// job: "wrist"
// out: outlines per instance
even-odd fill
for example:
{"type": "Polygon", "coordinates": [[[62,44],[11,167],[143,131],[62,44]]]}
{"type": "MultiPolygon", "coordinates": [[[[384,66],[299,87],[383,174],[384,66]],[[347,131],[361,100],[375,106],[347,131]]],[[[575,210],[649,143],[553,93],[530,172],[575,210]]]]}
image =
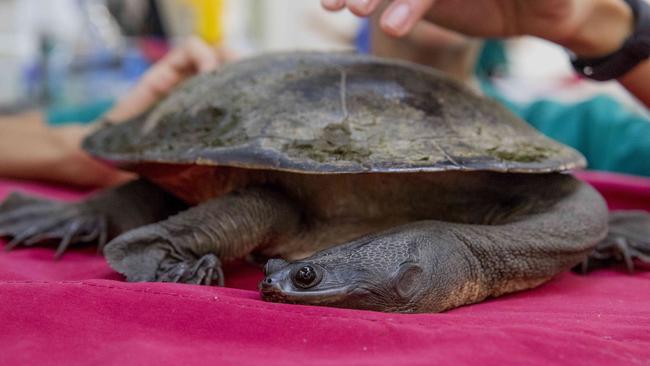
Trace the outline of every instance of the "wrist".
{"type": "Polygon", "coordinates": [[[626,39],[632,34],[634,27],[634,16],[631,8],[623,0],[595,0],[590,3],[577,27],[575,32],[569,37],[559,43],[574,53],[577,57],[586,58],[596,58],[605,56],[614,53],[622,47],[626,39]]]}

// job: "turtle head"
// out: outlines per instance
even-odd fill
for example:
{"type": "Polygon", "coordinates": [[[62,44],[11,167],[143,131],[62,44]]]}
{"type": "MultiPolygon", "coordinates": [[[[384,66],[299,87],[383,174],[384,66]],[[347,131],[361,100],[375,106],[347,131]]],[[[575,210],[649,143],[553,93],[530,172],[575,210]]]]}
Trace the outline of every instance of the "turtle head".
{"type": "Polygon", "coordinates": [[[415,312],[421,299],[430,293],[431,274],[423,263],[424,258],[420,254],[417,237],[404,233],[397,232],[392,234],[378,234],[320,252],[308,258],[290,263],[280,259],[270,259],[265,268],[265,279],[259,284],[263,299],[268,301],[384,311],[415,312]]]}

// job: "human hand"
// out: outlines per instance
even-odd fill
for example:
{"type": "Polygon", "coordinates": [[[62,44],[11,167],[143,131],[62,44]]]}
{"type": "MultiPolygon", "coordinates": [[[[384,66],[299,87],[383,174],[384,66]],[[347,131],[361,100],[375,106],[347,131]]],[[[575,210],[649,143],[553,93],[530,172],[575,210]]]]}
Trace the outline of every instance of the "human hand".
{"type": "MultiPolygon", "coordinates": [[[[382,12],[380,24],[385,32],[398,38],[409,33],[419,21],[429,21],[458,32],[477,37],[507,37],[521,35],[532,35],[557,43],[584,57],[598,57],[616,51],[633,30],[633,18],[631,10],[623,0],[427,0],[394,0],[389,3],[382,12]]],[[[334,12],[346,8],[358,16],[369,16],[381,10],[384,0],[321,0],[323,7],[334,12]]]]}
{"type": "MultiPolygon", "coordinates": [[[[144,112],[172,91],[177,85],[196,74],[209,72],[215,70],[225,61],[229,61],[235,57],[228,52],[212,47],[197,37],[191,37],[180,46],[174,49],[149,69],[130,92],[123,96],[120,100],[104,117],[113,122],[123,122],[139,115],[144,112]]],[[[132,174],[128,174],[99,163],[86,154],[80,147],[83,138],[100,126],[80,127],[71,127],[59,128],[52,131],[51,135],[60,148],[59,152],[63,153],[58,180],[79,185],[103,186],[117,184],[133,178],[132,174]]]]}
{"type": "MultiPolygon", "coordinates": [[[[3,132],[0,136],[0,176],[24,179],[41,180],[80,186],[103,187],[118,184],[133,178],[132,174],[120,171],[97,161],[80,148],[84,137],[93,132],[98,126],[94,125],[86,126],[48,127],[43,120],[43,116],[37,113],[32,113],[10,118],[1,117],[3,132]]],[[[110,120],[116,122],[124,121],[141,114],[166,95],[181,82],[197,73],[208,72],[218,68],[222,61],[232,58],[232,56],[216,50],[197,38],[191,38],[181,46],[173,50],[150,69],[130,92],[122,98],[106,116],[110,120]]]]}
{"type": "Polygon", "coordinates": [[[103,187],[118,184],[133,178],[131,174],[114,169],[93,159],[80,148],[80,141],[87,132],[88,126],[73,126],[53,128],[47,126],[40,113],[33,112],[10,117],[1,117],[2,134],[0,134],[0,176],[5,177],[22,179],[37,180],[87,187],[103,187]]]}
{"type": "Polygon", "coordinates": [[[174,49],[149,69],[130,92],[125,95],[104,117],[113,122],[125,121],[144,112],[174,89],[181,82],[198,73],[204,73],[216,70],[224,61],[228,61],[234,57],[225,51],[214,48],[197,37],[191,37],[180,46],[174,49]]]}
{"type": "Polygon", "coordinates": [[[108,187],[122,184],[135,178],[134,174],[114,168],[93,158],[80,148],[81,140],[88,134],[89,126],[78,126],[74,125],[52,128],[48,128],[48,131],[44,131],[39,135],[42,142],[36,145],[37,150],[33,150],[36,158],[36,154],[42,154],[44,160],[52,160],[51,169],[42,170],[43,177],[36,176],[35,179],[42,179],[70,185],[86,187],[108,187]]]}

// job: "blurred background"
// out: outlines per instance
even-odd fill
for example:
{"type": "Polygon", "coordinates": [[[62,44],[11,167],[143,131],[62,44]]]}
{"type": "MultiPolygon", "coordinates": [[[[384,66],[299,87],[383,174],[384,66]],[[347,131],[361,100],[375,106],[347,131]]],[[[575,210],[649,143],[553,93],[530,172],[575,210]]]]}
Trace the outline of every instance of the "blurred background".
{"type": "MultiPolygon", "coordinates": [[[[0,0],[0,115],[35,107],[48,111],[49,122],[92,120],[135,82],[144,71],[178,42],[189,35],[196,34],[209,42],[226,48],[243,57],[265,51],[292,49],[348,49],[363,48],[363,22],[346,12],[333,14],[321,10],[319,0],[31,0],[0,0]]],[[[507,66],[492,67],[489,77],[500,93],[517,102],[548,98],[572,103],[600,93],[606,93],[646,114],[616,83],[597,84],[582,80],[575,76],[562,49],[540,40],[522,38],[498,45],[503,58],[507,58],[507,66]]]]}
{"type": "Polygon", "coordinates": [[[0,115],[36,107],[48,110],[53,121],[66,120],[71,112],[76,119],[87,119],[80,107],[87,108],[89,116],[95,116],[94,111],[107,106],[135,82],[149,66],[162,56],[175,44],[191,34],[197,34],[210,43],[225,47],[242,56],[270,50],[305,48],[337,49],[353,47],[354,35],[360,23],[350,14],[329,15],[320,8],[318,1],[263,0],[0,0],[0,115]]]}

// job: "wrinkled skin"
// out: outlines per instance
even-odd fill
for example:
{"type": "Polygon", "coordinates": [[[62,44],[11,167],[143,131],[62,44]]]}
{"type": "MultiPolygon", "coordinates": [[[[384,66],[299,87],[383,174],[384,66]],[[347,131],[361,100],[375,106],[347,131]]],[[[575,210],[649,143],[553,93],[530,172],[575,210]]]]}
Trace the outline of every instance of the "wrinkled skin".
{"type": "MultiPolygon", "coordinates": [[[[485,297],[497,295],[508,290],[504,285],[496,286],[491,293],[482,283],[491,273],[497,283],[512,271],[486,266],[486,256],[471,250],[472,242],[459,242],[456,237],[445,235],[454,224],[444,223],[442,231],[436,231],[436,222],[421,222],[364,238],[340,247],[336,247],[299,261],[289,262],[279,259],[270,259],[265,268],[266,278],[259,284],[263,298],[267,301],[397,312],[434,312],[446,310],[456,306],[481,300],[485,297]]],[[[635,262],[650,263],[650,216],[647,212],[635,211],[617,211],[610,216],[611,229],[605,239],[599,242],[594,251],[575,269],[585,271],[623,261],[631,272],[635,262]]],[[[520,280],[533,285],[540,282],[532,276],[532,272],[519,273],[520,280]]],[[[532,260],[519,258],[523,262],[532,260]]]]}
{"type": "MultiPolygon", "coordinates": [[[[260,285],[264,300],[271,301],[395,312],[415,312],[419,310],[419,303],[425,298],[430,296],[431,287],[418,285],[418,282],[430,282],[435,280],[437,290],[441,290],[448,285],[455,275],[461,274],[461,268],[447,272],[447,278],[433,278],[434,266],[428,263],[430,258],[419,251],[418,244],[424,232],[397,231],[384,235],[367,237],[349,244],[319,253],[309,258],[291,263],[278,259],[271,259],[265,267],[266,278],[260,285]]],[[[430,309],[439,311],[444,309],[430,309]]]]}
{"type": "Polygon", "coordinates": [[[398,312],[437,312],[480,301],[488,297],[536,286],[585,259],[605,234],[607,213],[601,198],[593,189],[581,183],[561,179],[556,182],[558,188],[565,184],[576,188],[545,211],[527,213],[512,222],[490,225],[473,225],[436,221],[420,221],[368,236],[344,245],[332,248],[305,259],[290,263],[282,260],[271,260],[265,268],[266,278],[259,284],[263,298],[268,301],[398,312]]]}
{"type": "MultiPolygon", "coordinates": [[[[103,252],[110,266],[131,281],[155,281],[203,284],[223,284],[222,262],[253,254],[299,261],[293,264],[271,261],[262,293],[268,300],[402,312],[441,311],[514,291],[531,288],[584,260],[607,232],[607,211],[603,200],[595,191],[562,172],[583,165],[584,159],[574,150],[546,139],[504,109],[428,69],[400,62],[343,54],[291,53],[258,57],[226,67],[222,72],[193,79],[144,116],[117,126],[107,126],[87,139],[84,146],[90,153],[139,174],[142,179],[97,194],[79,203],[63,203],[15,196],[0,207],[0,235],[13,238],[10,247],[40,244],[39,240],[60,241],[60,252],[73,245],[108,240],[103,252]]],[[[624,231],[609,239],[619,247],[630,226],[623,224],[624,231]]],[[[628,247],[639,249],[637,236],[626,239],[628,247]]]]}

